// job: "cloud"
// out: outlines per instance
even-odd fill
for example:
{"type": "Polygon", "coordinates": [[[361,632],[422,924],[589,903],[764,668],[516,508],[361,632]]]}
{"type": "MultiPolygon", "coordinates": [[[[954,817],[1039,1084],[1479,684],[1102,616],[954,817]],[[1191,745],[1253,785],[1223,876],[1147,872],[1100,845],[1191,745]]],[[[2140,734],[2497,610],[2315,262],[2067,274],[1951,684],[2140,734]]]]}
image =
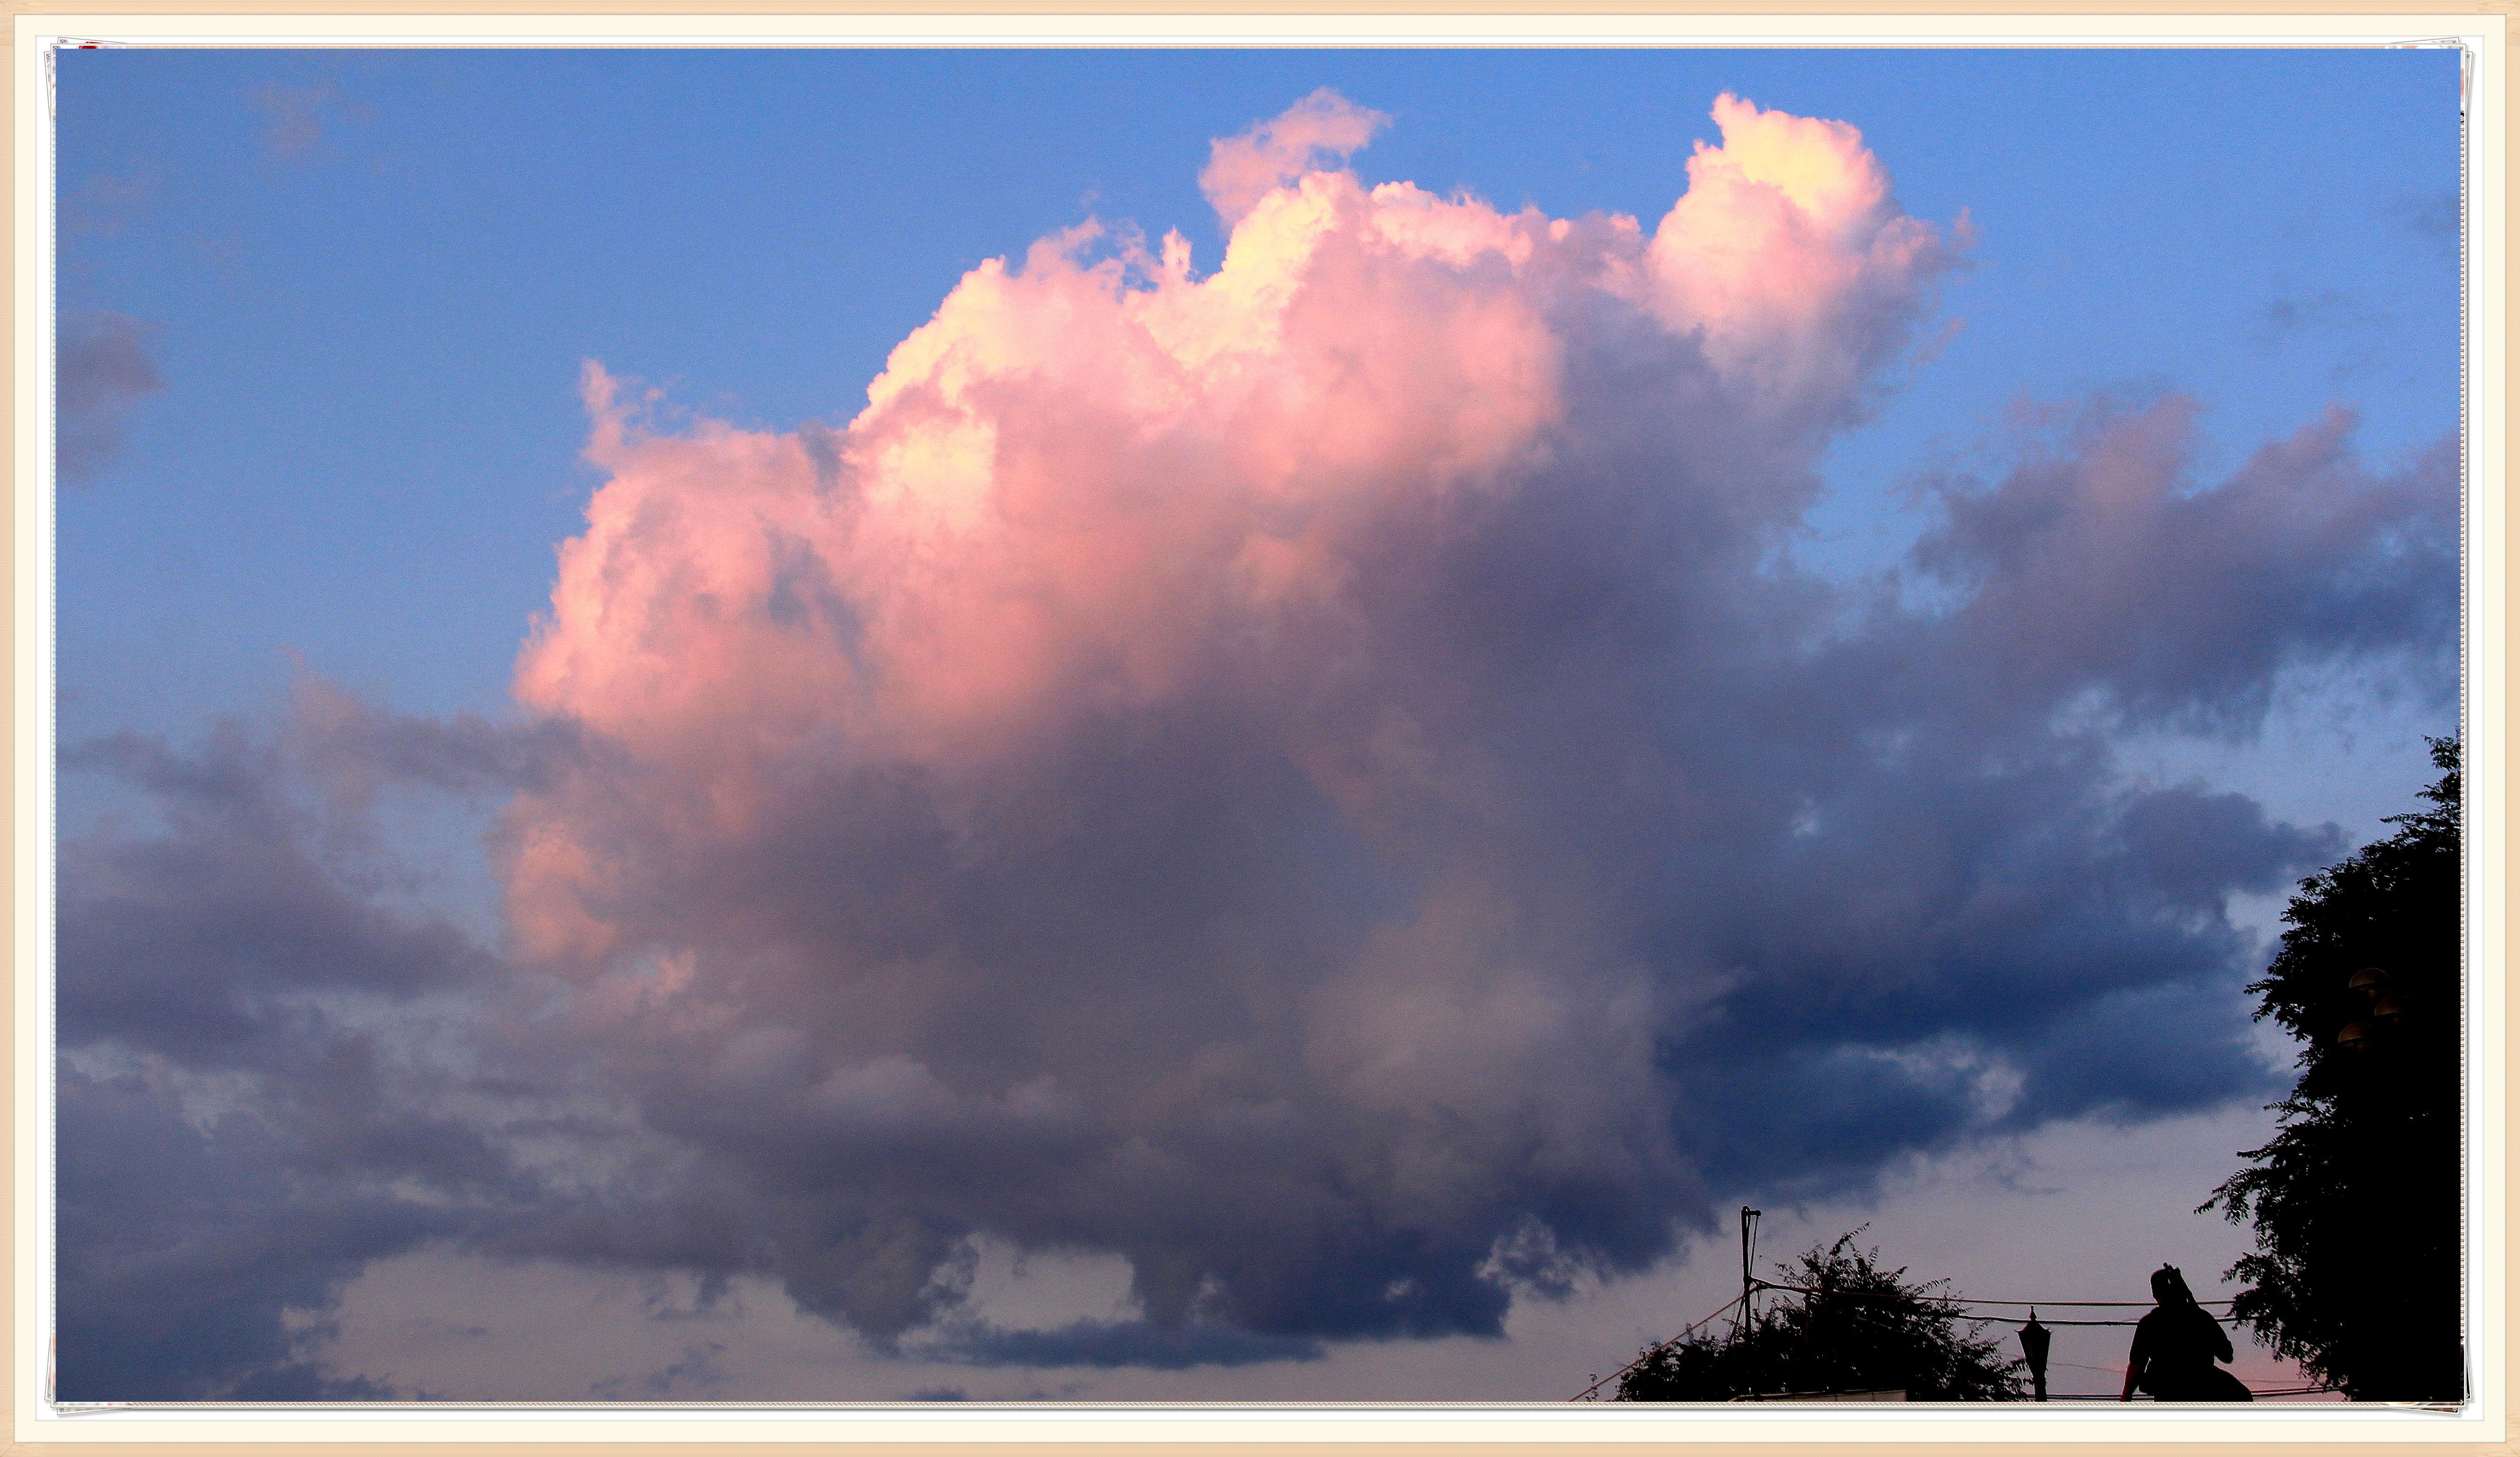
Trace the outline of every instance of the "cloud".
{"type": "Polygon", "coordinates": [[[264,116],[260,140],[265,157],[272,161],[291,163],[306,160],[322,150],[337,122],[373,120],[374,109],[364,103],[343,99],[334,82],[327,80],[299,88],[271,83],[256,88],[248,99],[253,108],[264,116]]]}
{"type": "Polygon", "coordinates": [[[1514,1291],[1647,1266],[1734,1190],[1858,1188],[1899,1152],[2101,1110],[2138,1117],[2264,1092],[2237,995],[2250,946],[2222,911],[2337,845],[2228,796],[2120,785],[2107,736],[2145,723],[2247,732],[2279,673],[2350,658],[2390,658],[2438,686],[2454,637],[2456,481],[2439,451],[2391,476],[2360,466],[2339,414],[2198,490],[2185,402],[2102,412],[1992,487],[1945,481],[1908,581],[1940,603],[1796,574],[1777,558],[1817,494],[1817,454],[1867,403],[1959,254],[1949,235],[1906,214],[1856,128],[1721,99],[1682,199],[1658,224],[1512,212],[1320,166],[1372,133],[1366,113],[1320,95],[1217,150],[1207,182],[1235,226],[1222,265],[1201,277],[1177,235],[1150,252],[1086,228],[973,271],[897,350],[845,432],[653,431],[617,383],[590,366],[591,460],[607,474],[516,677],[519,702],[613,754],[520,794],[503,829],[513,954],[574,985],[574,1035],[692,1160],[688,1180],[544,1226],[531,1253],[775,1274],[805,1308],[883,1338],[953,1317],[952,1267],[978,1238],[1124,1256],[1148,1331],[1234,1330],[1275,1340],[1495,1333],[1514,1291]],[[2138,1027],[2172,1056],[2121,1051],[2138,1027]]]}
{"type": "MultiPolygon", "coordinates": [[[[1908,340],[1905,327],[1916,310],[1920,284],[1958,263],[1949,244],[1932,226],[1904,214],[1893,198],[1888,174],[1850,124],[1767,111],[1728,93],[1718,98],[1712,113],[1724,136],[1721,147],[1699,141],[1688,163],[1689,187],[1652,239],[1653,288],[1663,317],[1675,327],[1699,329],[1709,353],[1729,376],[1808,407],[1824,401],[1847,413],[1861,404],[1863,377],[1908,340]]],[[[1964,242],[1969,228],[1962,218],[1954,235],[1964,242]]]]}
{"type": "MultiPolygon", "coordinates": [[[[505,796],[550,781],[566,763],[603,751],[564,722],[547,720],[521,726],[493,724],[473,713],[441,720],[387,713],[301,668],[293,684],[285,743],[265,751],[287,754],[300,775],[319,785],[343,806],[365,807],[384,784],[418,786],[469,798],[505,796]]],[[[101,744],[83,753],[130,752],[136,741],[121,741],[113,751],[101,744]]]]}
{"type": "Polygon", "coordinates": [[[292,1179],[304,1166],[290,1139],[240,1116],[198,1127],[184,1119],[169,1089],[138,1076],[91,1076],[71,1069],[59,1081],[58,1252],[58,1395],[65,1400],[375,1400],[395,1394],[378,1383],[327,1374],[305,1358],[324,1327],[291,1318],[327,1309],[367,1261],[462,1226],[455,1212],[343,1184],[310,1186],[292,1179]]]}
{"type": "MultiPolygon", "coordinates": [[[[65,775],[114,783],[148,809],[60,842],[58,918],[60,1394],[71,1400],[374,1399],[397,1394],[383,1384],[326,1375],[305,1359],[342,1287],[371,1261],[431,1239],[487,1237],[507,1211],[539,1208],[546,1196],[513,1152],[522,1122],[490,1074],[518,1064],[493,1026],[515,1004],[502,964],[444,922],[386,909],[393,867],[357,806],[329,800],[287,738],[320,746],[334,714],[277,742],[230,722],[188,750],[126,734],[66,749],[65,775]]],[[[424,727],[400,735],[405,761],[424,727]]]]}
{"type": "Polygon", "coordinates": [[[2398,320],[2352,295],[2332,290],[2279,296],[2259,309],[2255,341],[2261,349],[2273,350],[2316,340],[2325,341],[2335,356],[2329,372],[2332,379],[2341,381],[2367,374],[2387,363],[2404,329],[2398,320]]]}
{"type": "Polygon", "coordinates": [[[61,1034],[67,1046],[107,1039],[178,1057],[194,1067],[262,1063],[297,1034],[275,1001],[297,993],[338,992],[399,1001],[482,979],[496,965],[445,925],[412,925],[363,902],[321,858],[299,819],[281,798],[275,757],[229,725],[214,733],[201,757],[182,757],[158,743],[125,734],[64,752],[64,769],[113,772],[150,794],[170,825],[167,836],[139,843],[72,840],[61,846],[62,875],[77,891],[61,905],[61,1034]]]}
{"type": "Polygon", "coordinates": [[[1236,136],[1212,141],[1210,162],[1199,174],[1200,187],[1228,225],[1238,222],[1258,201],[1325,161],[1337,162],[1363,147],[1391,119],[1384,114],[1362,108],[1327,87],[1319,89],[1274,119],[1256,124],[1236,136]]]}
{"type": "Polygon", "coordinates": [[[2461,239],[2462,205],[2459,195],[2454,191],[2435,194],[2402,196],[2393,208],[2411,233],[2440,246],[2446,254],[2453,260],[2458,256],[2461,239]]]}
{"type": "Polygon", "coordinates": [[[2384,322],[2386,317],[2371,313],[2353,296],[2334,290],[2323,290],[2318,293],[2283,296],[2269,302],[2260,311],[2259,341],[2263,346],[2274,346],[2303,332],[2334,332],[2384,322]]]}
{"type": "Polygon", "coordinates": [[[121,451],[130,408],[142,397],[166,387],[143,346],[150,326],[120,313],[95,312],[63,319],[56,341],[56,457],[58,474],[64,480],[82,481],[95,479],[121,451]]]}
{"type": "MultiPolygon", "coordinates": [[[[2254,948],[2226,910],[2334,855],[2343,841],[2208,785],[2128,783],[2111,750],[2124,732],[2251,733],[2283,675],[2348,663],[2454,692],[2457,477],[2448,445],[2390,471],[2363,465],[2339,412],[2201,483],[2190,402],[2091,407],[2026,432],[1997,478],[1925,481],[1915,556],[1882,581],[1806,575],[1789,558],[1834,434],[1862,418],[1961,255],[1955,237],[1906,214],[1856,128],[1723,99],[1665,216],[1557,219],[1330,168],[1380,121],[1326,92],[1218,149],[1207,177],[1234,229],[1211,274],[1177,234],[1152,250],[1085,227],[967,274],[838,431],[657,430],[642,395],[590,365],[588,459],[606,475],[515,672],[521,724],[401,719],[308,681],[276,735],[222,729],[188,751],[126,736],[68,754],[146,798],[154,821],[65,845],[61,987],[81,1125],[232,1170],[186,1207],[131,1210],[105,1161],[65,1180],[84,1390],[218,1392],[317,1380],[304,1338],[363,1264],[438,1240],[477,1256],[693,1279],[704,1294],[758,1280],[898,1360],[1170,1370],[1305,1359],[1336,1340],[1498,1336],[1509,1308],[1653,1267],[1733,1197],[1854,1198],[1905,1159],[2077,1118],[2135,1121],[2264,1096],[2240,992],[2254,948]],[[372,813],[387,791],[504,801],[494,841],[506,939],[493,948],[402,902],[372,813]],[[995,1310],[973,1275],[983,1250],[1057,1253],[1126,1294],[1027,1325],[995,1310]],[[190,1303],[134,1310],[141,1278],[161,1267],[190,1303]],[[315,1252],[288,1270],[251,1238],[287,1226],[315,1252]]],[[[679,1341],[600,1390],[676,1395],[738,1381],[715,1343],[679,1341]]]]}
{"type": "Polygon", "coordinates": [[[2256,341],[2262,349],[2276,349],[2316,338],[2329,340],[2337,352],[2330,377],[2340,381],[2368,373],[2388,361],[2394,337],[2402,331],[2395,319],[2353,296],[2333,289],[2277,297],[2259,310],[2256,341]]]}
{"type": "Polygon", "coordinates": [[[955,1331],[947,1341],[923,1343],[903,1352],[912,1358],[980,1366],[1133,1368],[1166,1370],[1321,1359],[1326,1352],[1318,1341],[1295,1337],[1258,1335],[1237,1329],[1193,1326],[1159,1326],[1145,1322],[1081,1321],[1053,1331],[1000,1330],[955,1331]]]}
{"type": "Polygon", "coordinates": [[[70,235],[112,235],[147,210],[156,198],[162,175],[158,168],[147,165],[125,176],[93,172],[76,192],[65,193],[61,199],[61,227],[70,235]]]}
{"type": "Polygon", "coordinates": [[[2263,715],[2277,668],[2361,655],[2414,654],[2421,681],[2443,696],[2456,684],[2457,443],[2447,438],[2390,475],[2370,473],[2352,451],[2353,414],[2340,409],[2259,450],[2229,480],[2192,490],[2183,470],[2195,447],[2196,406],[2174,396],[2136,413],[2103,413],[2077,424],[2067,450],[2023,464],[1994,489],[1944,481],[1945,523],[1917,545],[1916,564],[1929,576],[1969,589],[1969,603],[1933,632],[1949,660],[1923,670],[1936,684],[1966,679],[1969,693],[2009,711],[2083,694],[2129,722],[2253,724],[2263,715]]]}
{"type": "Polygon", "coordinates": [[[686,1346],[679,1360],[648,1374],[634,1382],[622,1377],[606,1378],[591,1385],[589,1394],[600,1401],[681,1399],[708,1399],[708,1392],[725,1385],[729,1378],[716,1359],[725,1349],[724,1343],[705,1341],[686,1346]]]}

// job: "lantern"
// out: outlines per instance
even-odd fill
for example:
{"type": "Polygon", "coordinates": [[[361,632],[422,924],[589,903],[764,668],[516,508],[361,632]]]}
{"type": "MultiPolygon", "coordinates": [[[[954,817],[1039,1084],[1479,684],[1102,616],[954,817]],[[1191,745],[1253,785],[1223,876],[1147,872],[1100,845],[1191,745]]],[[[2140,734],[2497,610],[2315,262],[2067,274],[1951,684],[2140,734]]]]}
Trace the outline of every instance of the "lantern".
{"type": "Polygon", "coordinates": [[[2051,1332],[2037,1322],[2035,1306],[2031,1310],[2029,1322],[2017,1333],[2032,1376],[2035,1401],[2048,1401],[2047,1366],[2051,1332]]]}

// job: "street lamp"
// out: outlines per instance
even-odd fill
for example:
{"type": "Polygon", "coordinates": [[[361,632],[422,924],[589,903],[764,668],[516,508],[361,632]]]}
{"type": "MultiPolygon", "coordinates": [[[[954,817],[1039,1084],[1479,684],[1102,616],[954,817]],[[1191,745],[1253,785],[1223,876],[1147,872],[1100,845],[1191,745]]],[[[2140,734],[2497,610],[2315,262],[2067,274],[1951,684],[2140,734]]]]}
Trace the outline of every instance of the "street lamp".
{"type": "Polygon", "coordinates": [[[2362,993],[2369,1007],[2369,1021],[2348,1023],[2336,1035],[2336,1043],[2351,1052],[2361,1053],[2374,1045],[2381,1030],[2399,1025],[2409,1009],[2410,999],[2398,989],[2388,972],[2380,967],[2365,967],[2352,974],[2347,982],[2348,991],[2362,993]]]}
{"type": "Polygon", "coordinates": [[[2034,1399],[2043,1402],[2048,1400],[2047,1378],[2048,1357],[2051,1333],[2037,1322],[2035,1306],[2031,1310],[2029,1322],[2018,1333],[2034,1385],[2034,1399]]]}

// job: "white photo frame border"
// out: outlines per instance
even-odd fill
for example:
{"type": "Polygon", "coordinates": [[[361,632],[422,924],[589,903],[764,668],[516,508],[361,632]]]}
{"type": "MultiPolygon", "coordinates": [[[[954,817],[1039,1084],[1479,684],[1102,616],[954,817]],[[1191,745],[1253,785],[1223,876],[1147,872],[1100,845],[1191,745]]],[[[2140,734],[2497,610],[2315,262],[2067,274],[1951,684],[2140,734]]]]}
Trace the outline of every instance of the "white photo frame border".
{"type": "Polygon", "coordinates": [[[19,14],[12,17],[11,115],[15,208],[12,569],[13,792],[11,1069],[12,1274],[9,1384],[14,1441],[88,1445],[445,1443],[448,1451],[555,1443],[969,1442],[1321,1443],[1927,1443],[1975,1447],[2018,1443],[2365,1444],[2476,1446],[2508,1440],[2506,1171],[2509,1133],[2507,1069],[2508,723],[2506,224],[2509,127],[2506,15],[2364,12],[2319,14],[1681,15],[1350,14],[19,14]],[[53,336],[50,62],[54,47],[80,42],[170,48],[1396,47],[2194,48],[2459,46],[2467,90],[2463,655],[2470,1102],[2467,1174],[2471,1400],[2455,1411],[2388,1407],[2125,1410],[1783,1409],[1742,1412],[1606,1405],[824,1407],[379,1404],[353,1407],[56,1406],[47,1389],[51,1283],[52,529],[50,341],[53,336]]]}

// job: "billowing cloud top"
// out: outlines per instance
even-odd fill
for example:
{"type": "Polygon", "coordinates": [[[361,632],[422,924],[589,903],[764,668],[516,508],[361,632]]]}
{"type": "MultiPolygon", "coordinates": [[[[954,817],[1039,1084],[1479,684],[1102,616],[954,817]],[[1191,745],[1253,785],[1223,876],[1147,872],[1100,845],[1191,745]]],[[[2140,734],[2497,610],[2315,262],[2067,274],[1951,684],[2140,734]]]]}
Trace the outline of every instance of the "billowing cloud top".
{"type": "Polygon", "coordinates": [[[1222,263],[1201,276],[1178,234],[1150,250],[1090,224],[970,272],[891,359],[845,430],[657,432],[621,383],[588,367],[597,490],[515,682],[556,753],[521,784],[501,830],[511,957],[571,988],[540,1056],[608,1090],[675,1154],[502,1224],[502,1250],[781,1278],[805,1307],[881,1337],[951,1311],[969,1239],[1125,1255],[1149,1322],[1279,1337],[1494,1332],[1512,1294],[1660,1258],[1719,1194],[1839,1186],[1906,1148],[2108,1107],[2132,1116],[2253,1092],[2226,895],[2267,889],[2339,846],[2335,830],[2273,824],[2244,796],[2118,785],[2106,736],[2126,726],[2251,722],[2277,672],[2356,654],[2402,662],[2441,693],[2455,633],[2455,461],[2439,451],[2388,478],[2362,470],[2341,415],[2269,449],[2228,484],[2185,481],[2188,407],[2080,417],[1999,484],[1946,481],[1907,581],[1847,588],[1797,572],[1781,553],[1820,490],[1813,462],[1911,336],[1957,244],[1905,212],[1856,128],[1720,98],[1679,202],[1650,231],[1627,216],[1553,218],[1334,170],[1384,119],[1326,91],[1216,149],[1201,181],[1233,229],[1222,263]]]}
{"type": "MultiPolygon", "coordinates": [[[[1218,150],[1210,190],[1248,196],[1221,269],[1196,279],[1182,239],[1087,263],[1094,224],[1037,246],[1020,271],[984,263],[895,352],[844,434],[641,436],[601,370],[589,370],[595,460],[616,476],[590,509],[590,531],[565,549],[552,615],[519,665],[518,697],[704,775],[722,809],[760,792],[774,739],[796,733],[926,764],[961,762],[1116,693],[1148,705],[1172,697],[1229,640],[1338,613],[1363,555],[1399,529],[1491,513],[1569,450],[1570,390],[1636,389],[1634,432],[1662,434],[1697,460],[1748,466],[1665,482],[1755,531],[1791,522],[1809,487],[1797,471],[1868,364],[1892,350],[1949,254],[1928,226],[1900,214],[1855,129],[1718,102],[1728,143],[1690,160],[1691,188],[1650,239],[1627,218],[1556,219],[1296,166],[1310,151],[1360,146],[1378,118],[1326,92],[1218,150]]],[[[1308,677],[1321,664],[1300,653],[1281,666],[1308,677]]]]}

